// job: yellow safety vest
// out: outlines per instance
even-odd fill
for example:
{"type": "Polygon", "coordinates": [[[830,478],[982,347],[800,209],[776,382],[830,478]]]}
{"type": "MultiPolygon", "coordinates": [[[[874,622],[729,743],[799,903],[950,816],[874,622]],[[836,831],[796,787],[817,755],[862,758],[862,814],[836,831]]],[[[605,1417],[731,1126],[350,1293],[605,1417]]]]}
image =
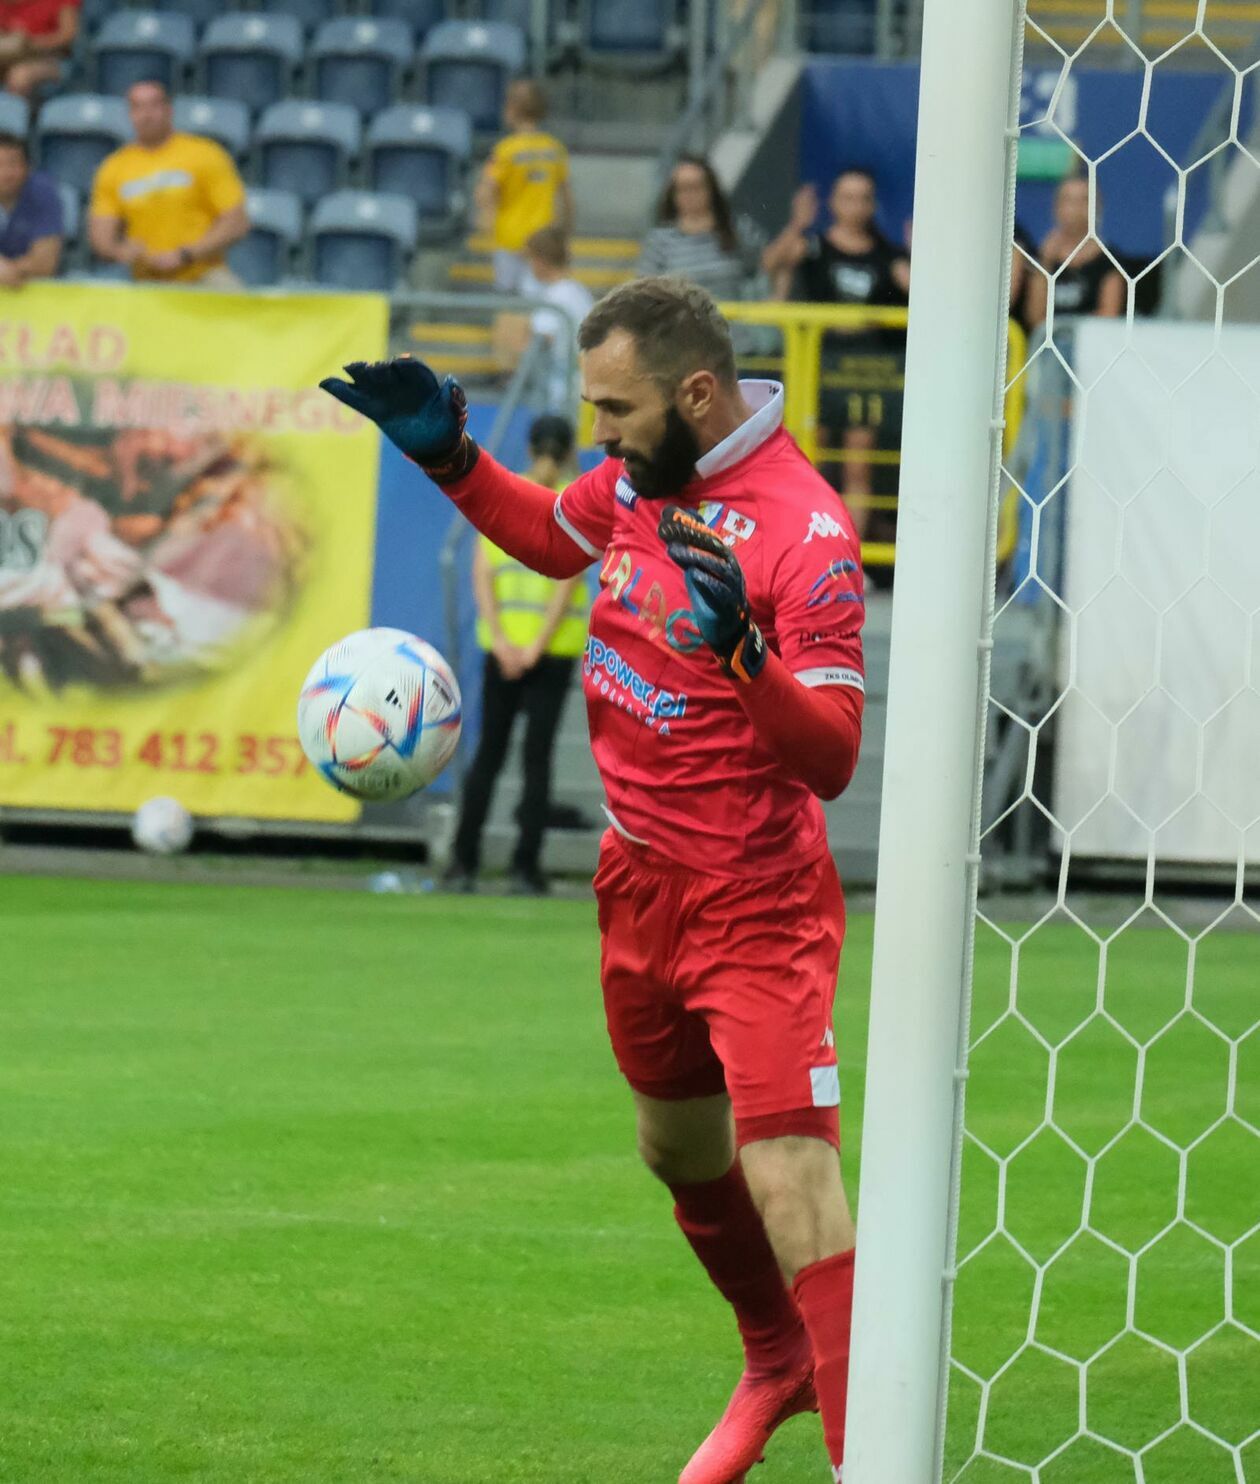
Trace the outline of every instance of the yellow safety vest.
{"type": "MultiPolygon", "coordinates": [[[[483,536],[482,549],[490,566],[500,627],[508,643],[524,648],[535,641],[542,629],[546,612],[557,586],[555,581],[532,571],[505,553],[483,536]]],[[[547,655],[576,657],[582,654],[586,643],[590,598],[585,583],[580,581],[571,595],[569,605],[546,649],[547,655]]],[[[489,626],[479,617],[477,625],[477,643],[486,652],[493,647],[489,626]]]]}

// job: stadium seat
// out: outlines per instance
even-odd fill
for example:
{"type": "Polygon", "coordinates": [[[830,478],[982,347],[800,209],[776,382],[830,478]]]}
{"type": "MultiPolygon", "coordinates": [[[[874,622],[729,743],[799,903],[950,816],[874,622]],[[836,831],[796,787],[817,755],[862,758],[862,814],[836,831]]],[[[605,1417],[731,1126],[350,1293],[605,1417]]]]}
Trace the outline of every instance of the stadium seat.
{"type": "Polygon", "coordinates": [[[0,92],[0,132],[14,135],[20,138],[26,137],[30,123],[30,106],[25,99],[9,92],[0,92]]]}
{"type": "Polygon", "coordinates": [[[401,195],[343,190],[321,200],[314,210],[310,226],[313,275],[318,284],[350,290],[390,291],[398,285],[416,241],[418,220],[415,203],[401,195]]]}
{"type": "Polygon", "coordinates": [[[365,174],[375,190],[406,195],[414,201],[423,217],[450,219],[472,150],[472,134],[469,116],[458,110],[396,104],[376,115],[368,129],[365,150],[365,174]]]}
{"type": "Polygon", "coordinates": [[[91,49],[95,85],[99,92],[121,95],[137,81],[158,81],[171,92],[177,91],[194,51],[194,26],[187,16],[150,10],[118,9],[104,21],[91,49]]]}
{"type": "Polygon", "coordinates": [[[73,270],[82,261],[83,253],[80,240],[83,228],[83,208],[79,192],[69,185],[58,183],[58,189],[61,199],[63,215],[63,248],[60,271],[63,275],[73,270]]]}
{"type": "Polygon", "coordinates": [[[218,142],[234,156],[243,157],[249,147],[250,137],[249,110],[236,100],[192,95],[180,95],[174,101],[174,126],[178,131],[210,138],[218,142]]]}
{"type": "Polygon", "coordinates": [[[291,100],[271,105],[259,119],[254,136],[262,185],[293,191],[308,206],[343,184],[351,162],[359,152],[361,128],[358,111],[344,104],[291,100]]]}
{"type": "Polygon", "coordinates": [[[235,98],[256,112],[278,101],[288,92],[289,84],[302,59],[304,50],[302,24],[292,16],[236,13],[217,16],[207,27],[200,44],[204,93],[235,98]]]}
{"type": "Polygon", "coordinates": [[[315,96],[325,101],[351,105],[366,112],[374,111],[383,101],[396,95],[402,70],[411,63],[415,51],[411,29],[403,20],[344,17],[325,22],[317,31],[310,51],[315,96]]]}
{"type": "Polygon", "coordinates": [[[581,44],[585,51],[596,56],[657,60],[673,54],[677,50],[676,29],[677,16],[673,0],[635,0],[635,4],[627,4],[622,0],[582,0],[579,23],[581,44]]]}
{"type": "Polygon", "coordinates": [[[302,236],[302,207],[299,198],[290,191],[261,188],[247,191],[246,209],[250,224],[250,232],[229,250],[228,261],[232,270],[250,287],[275,285],[288,276],[293,256],[302,236]]]}
{"type": "Polygon", "coordinates": [[[445,0],[369,0],[365,8],[376,18],[391,18],[406,21],[416,38],[423,38],[436,26],[446,19],[447,7],[445,0]]]}
{"type": "Polygon", "coordinates": [[[437,25],[426,37],[420,51],[419,70],[428,103],[438,106],[461,108],[468,112],[476,129],[486,131],[498,129],[506,83],[525,66],[525,40],[519,28],[508,24],[448,21],[437,25]]]}
{"type": "Polygon", "coordinates": [[[48,101],[42,108],[37,127],[37,151],[39,164],[59,181],[69,185],[85,195],[89,194],[97,168],[106,155],[130,139],[131,131],[127,107],[121,98],[82,93],[65,95],[48,101]]]}
{"type": "Polygon", "coordinates": [[[79,20],[79,31],[81,35],[94,35],[104,21],[116,7],[113,0],[81,0],[79,20]]]}
{"type": "Polygon", "coordinates": [[[335,0],[257,0],[257,9],[270,14],[286,14],[294,16],[307,30],[312,31],[338,13],[339,7],[335,0]]]}
{"type": "MultiPolygon", "coordinates": [[[[199,31],[224,12],[223,0],[152,0],[153,8],[187,17],[199,31]]],[[[116,0],[113,0],[113,8],[116,8],[116,0]]]]}

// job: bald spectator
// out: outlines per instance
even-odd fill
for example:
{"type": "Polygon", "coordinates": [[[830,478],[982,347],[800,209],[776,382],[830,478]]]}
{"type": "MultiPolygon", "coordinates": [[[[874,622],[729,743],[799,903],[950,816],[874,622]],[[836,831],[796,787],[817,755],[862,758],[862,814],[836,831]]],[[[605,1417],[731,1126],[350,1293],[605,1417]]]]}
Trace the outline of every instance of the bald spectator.
{"type": "Polygon", "coordinates": [[[26,142],[13,135],[0,133],[0,287],[14,288],[31,279],[53,277],[60,263],[64,232],[63,207],[57,186],[46,173],[29,169],[26,142]]]}
{"type": "Polygon", "coordinates": [[[40,86],[60,80],[78,33],[80,0],[0,0],[0,73],[5,90],[30,99],[40,86]]]}
{"type": "Polygon", "coordinates": [[[226,250],[249,231],[244,188],[231,157],[218,143],[199,136],[174,132],[172,102],[161,82],[145,81],[134,84],[126,94],[136,141],[109,154],[97,171],[90,204],[89,232],[92,249],[101,258],[128,266],[136,280],[185,283],[218,288],[240,287],[226,263],[226,250]]]}

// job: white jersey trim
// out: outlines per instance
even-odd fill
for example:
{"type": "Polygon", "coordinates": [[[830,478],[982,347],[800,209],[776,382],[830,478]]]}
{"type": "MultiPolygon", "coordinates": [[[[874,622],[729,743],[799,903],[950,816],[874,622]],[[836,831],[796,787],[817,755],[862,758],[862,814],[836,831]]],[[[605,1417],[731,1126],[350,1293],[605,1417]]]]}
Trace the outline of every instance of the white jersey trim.
{"type": "Polygon", "coordinates": [[[850,667],[832,667],[812,668],[794,672],[796,679],[806,687],[833,686],[846,686],[864,693],[864,677],[858,672],[850,667]]]}
{"type": "Polygon", "coordinates": [[[554,517],[559,526],[580,549],[593,560],[599,559],[603,554],[601,550],[596,547],[568,520],[563,511],[561,501],[562,497],[557,495],[553,508],[554,517]]]}
{"type": "Polygon", "coordinates": [[[752,408],[752,415],[723,440],[698,459],[695,466],[697,475],[703,479],[712,477],[737,463],[766,441],[782,426],[785,402],[783,385],[770,380],[744,379],[738,383],[745,402],[752,408]]]}
{"type": "Polygon", "coordinates": [[[650,848],[650,842],[635,836],[626,829],[605,803],[601,807],[613,829],[629,841],[638,845],[650,848]]]}

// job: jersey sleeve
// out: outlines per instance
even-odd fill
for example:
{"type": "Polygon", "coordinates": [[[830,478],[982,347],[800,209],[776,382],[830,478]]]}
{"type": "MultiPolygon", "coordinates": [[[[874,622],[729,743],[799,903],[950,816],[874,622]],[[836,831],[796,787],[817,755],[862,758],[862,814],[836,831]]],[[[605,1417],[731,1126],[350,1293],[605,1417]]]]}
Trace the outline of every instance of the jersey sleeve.
{"type": "Polygon", "coordinates": [[[848,686],[864,693],[864,668],[861,630],[865,614],[860,549],[846,513],[837,501],[833,510],[813,510],[800,519],[800,529],[790,529],[769,572],[767,605],[772,615],[774,643],[784,663],[800,683],[810,686],[848,686]]]}
{"type": "Polygon", "coordinates": [[[581,476],[557,495],[554,507],[554,518],[563,531],[594,561],[602,558],[612,534],[616,498],[615,489],[621,465],[613,459],[605,459],[599,465],[581,476]]]}

